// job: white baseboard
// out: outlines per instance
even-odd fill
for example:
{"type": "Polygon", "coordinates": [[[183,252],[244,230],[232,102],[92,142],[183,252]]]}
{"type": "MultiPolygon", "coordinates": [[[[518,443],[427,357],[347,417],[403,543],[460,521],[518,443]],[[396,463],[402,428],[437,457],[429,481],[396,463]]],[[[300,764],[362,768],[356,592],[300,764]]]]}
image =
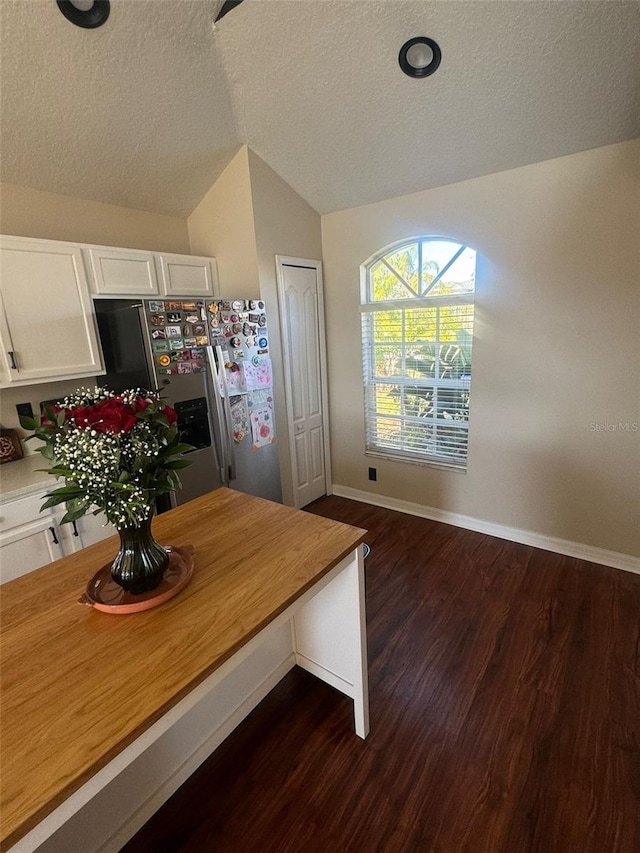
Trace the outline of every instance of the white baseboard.
{"type": "Polygon", "coordinates": [[[355,500],[372,505],[398,511],[482,533],[591,562],[635,573],[640,574],[640,558],[542,534],[498,524],[475,518],[415,503],[351,488],[334,483],[331,490],[334,495],[355,500]]]}
{"type": "Polygon", "coordinates": [[[353,699],[356,691],[353,682],[347,680],[313,660],[299,653],[295,653],[295,661],[298,666],[327,683],[335,689],[353,699]]]}

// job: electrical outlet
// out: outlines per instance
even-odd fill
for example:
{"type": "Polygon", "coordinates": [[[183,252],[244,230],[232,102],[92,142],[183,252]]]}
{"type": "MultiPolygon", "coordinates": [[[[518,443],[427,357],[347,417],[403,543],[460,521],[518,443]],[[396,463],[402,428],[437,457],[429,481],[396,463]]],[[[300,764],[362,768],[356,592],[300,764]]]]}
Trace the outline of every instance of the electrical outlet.
{"type": "Polygon", "coordinates": [[[377,469],[373,467],[369,467],[369,480],[372,481],[376,481],[377,479],[377,469]]]}
{"type": "Polygon", "coordinates": [[[33,418],[34,415],[31,403],[27,402],[28,403],[16,404],[16,410],[19,417],[26,417],[33,418]]]}

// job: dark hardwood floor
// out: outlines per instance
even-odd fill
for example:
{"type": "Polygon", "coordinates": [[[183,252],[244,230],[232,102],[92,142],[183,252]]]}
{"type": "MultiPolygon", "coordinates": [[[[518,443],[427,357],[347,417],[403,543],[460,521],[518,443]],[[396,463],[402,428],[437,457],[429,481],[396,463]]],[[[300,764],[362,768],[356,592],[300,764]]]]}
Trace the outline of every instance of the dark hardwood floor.
{"type": "Polygon", "coordinates": [[[312,512],[367,528],[372,551],[366,563],[371,715],[371,735],[363,742],[353,734],[351,702],[303,671],[293,670],[125,848],[128,853],[276,852],[393,853],[639,853],[640,842],[640,577],[453,527],[331,496],[307,507],[312,512]]]}

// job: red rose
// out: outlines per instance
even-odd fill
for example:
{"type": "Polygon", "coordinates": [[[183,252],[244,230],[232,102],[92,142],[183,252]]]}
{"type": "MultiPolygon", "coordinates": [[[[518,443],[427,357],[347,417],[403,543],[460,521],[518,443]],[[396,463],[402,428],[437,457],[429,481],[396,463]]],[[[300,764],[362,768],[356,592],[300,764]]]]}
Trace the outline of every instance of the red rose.
{"type": "Polygon", "coordinates": [[[102,401],[92,406],[86,407],[79,407],[74,412],[74,421],[79,428],[90,428],[102,433],[121,434],[128,433],[135,426],[137,419],[131,407],[124,405],[121,397],[114,397],[102,401]]]}
{"type": "Polygon", "coordinates": [[[176,424],[177,419],[177,415],[174,409],[170,406],[166,406],[162,409],[162,413],[166,417],[170,425],[176,424]]]}
{"type": "Polygon", "coordinates": [[[70,417],[78,428],[88,428],[90,425],[87,419],[87,413],[91,407],[79,406],[71,410],[70,417]]]}
{"type": "Polygon", "coordinates": [[[57,425],[57,416],[61,410],[63,409],[55,404],[47,404],[44,410],[41,415],[41,425],[50,424],[57,425]]]}
{"type": "Polygon", "coordinates": [[[144,397],[140,396],[136,398],[133,404],[133,409],[135,413],[143,411],[149,407],[150,403],[148,399],[144,397]]]}

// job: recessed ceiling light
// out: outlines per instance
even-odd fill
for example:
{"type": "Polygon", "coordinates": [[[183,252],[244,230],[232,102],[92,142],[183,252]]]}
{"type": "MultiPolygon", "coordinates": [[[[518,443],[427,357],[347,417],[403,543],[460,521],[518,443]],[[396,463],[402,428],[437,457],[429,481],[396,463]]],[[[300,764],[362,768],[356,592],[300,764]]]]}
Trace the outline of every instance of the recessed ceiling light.
{"type": "Polygon", "coordinates": [[[105,23],[109,16],[110,10],[110,4],[109,0],[57,0],[57,4],[65,17],[70,21],[76,25],[85,28],[95,28],[100,26],[105,23]]]}
{"type": "Polygon", "coordinates": [[[441,63],[441,49],[434,40],[427,37],[416,37],[407,41],[400,50],[398,60],[402,71],[410,77],[420,78],[429,76],[435,72],[441,63]]]}

